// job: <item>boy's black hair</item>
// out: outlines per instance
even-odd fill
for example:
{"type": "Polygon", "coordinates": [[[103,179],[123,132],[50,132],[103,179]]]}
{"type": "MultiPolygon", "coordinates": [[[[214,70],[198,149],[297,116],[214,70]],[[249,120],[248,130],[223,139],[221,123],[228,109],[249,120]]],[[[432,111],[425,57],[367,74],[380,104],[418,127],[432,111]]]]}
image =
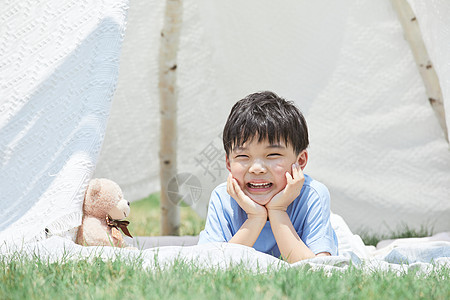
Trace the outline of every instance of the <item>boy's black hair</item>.
{"type": "Polygon", "coordinates": [[[303,115],[292,101],[287,101],[269,90],[251,94],[240,100],[233,106],[229,115],[223,131],[223,144],[227,157],[233,149],[257,137],[259,142],[267,139],[270,144],[278,143],[283,140],[287,145],[292,145],[294,151],[297,155],[309,146],[307,123],[303,115]]]}

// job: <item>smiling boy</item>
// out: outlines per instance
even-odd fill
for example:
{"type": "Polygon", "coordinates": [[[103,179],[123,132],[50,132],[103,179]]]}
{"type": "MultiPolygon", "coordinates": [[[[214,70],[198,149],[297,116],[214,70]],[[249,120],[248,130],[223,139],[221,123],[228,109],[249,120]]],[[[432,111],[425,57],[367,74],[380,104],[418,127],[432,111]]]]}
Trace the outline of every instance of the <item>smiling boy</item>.
{"type": "Polygon", "coordinates": [[[277,257],[281,256],[291,263],[304,259],[325,255],[337,255],[337,239],[330,223],[330,199],[328,190],[324,185],[303,173],[308,160],[308,133],[306,121],[301,113],[294,104],[279,97],[274,93],[266,91],[252,94],[239,101],[233,107],[223,130],[223,142],[226,154],[226,165],[230,173],[226,182],[216,187],[211,196],[205,228],[200,234],[199,244],[211,242],[229,242],[248,246],[277,257]]]}

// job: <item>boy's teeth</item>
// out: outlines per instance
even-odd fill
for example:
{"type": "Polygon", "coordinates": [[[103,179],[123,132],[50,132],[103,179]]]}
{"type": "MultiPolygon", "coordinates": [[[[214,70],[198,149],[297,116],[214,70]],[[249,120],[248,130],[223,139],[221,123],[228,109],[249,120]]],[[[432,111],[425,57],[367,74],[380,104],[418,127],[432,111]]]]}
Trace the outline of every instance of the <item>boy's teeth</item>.
{"type": "Polygon", "coordinates": [[[273,184],[271,183],[248,183],[248,186],[252,188],[267,188],[271,186],[273,184]]]}

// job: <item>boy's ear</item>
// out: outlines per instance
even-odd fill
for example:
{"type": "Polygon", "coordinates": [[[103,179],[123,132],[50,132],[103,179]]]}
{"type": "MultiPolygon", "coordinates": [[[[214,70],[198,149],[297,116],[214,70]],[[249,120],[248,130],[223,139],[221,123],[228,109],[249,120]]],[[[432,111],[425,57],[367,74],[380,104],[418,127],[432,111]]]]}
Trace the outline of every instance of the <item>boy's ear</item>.
{"type": "Polygon", "coordinates": [[[302,170],[305,168],[308,160],[308,153],[306,149],[305,149],[299,155],[298,154],[297,161],[302,170]]]}
{"type": "Polygon", "coordinates": [[[227,168],[230,173],[231,171],[230,162],[228,157],[226,154],[226,168],[227,168]]]}

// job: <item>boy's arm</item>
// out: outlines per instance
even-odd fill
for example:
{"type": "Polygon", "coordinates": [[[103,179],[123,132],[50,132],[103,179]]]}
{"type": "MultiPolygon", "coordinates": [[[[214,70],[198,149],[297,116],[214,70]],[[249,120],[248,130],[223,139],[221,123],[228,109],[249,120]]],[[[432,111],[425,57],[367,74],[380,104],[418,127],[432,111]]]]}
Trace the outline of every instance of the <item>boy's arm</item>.
{"type": "Polygon", "coordinates": [[[229,243],[244,245],[252,248],[262,230],[267,220],[267,216],[265,219],[257,218],[251,218],[249,217],[243,224],[233,237],[230,239],[229,243]]]}
{"type": "Polygon", "coordinates": [[[242,209],[246,212],[248,217],[247,219],[233,237],[228,241],[231,243],[239,244],[251,247],[253,246],[261,232],[267,221],[267,211],[265,207],[258,204],[253,201],[246,195],[243,192],[240,188],[236,180],[230,174],[227,180],[227,191],[230,196],[234,198],[242,209]]]}
{"type": "MultiPolygon", "coordinates": [[[[293,263],[305,259],[312,258],[316,256],[303,242],[298,235],[287,213],[286,212],[287,208],[299,194],[305,179],[301,167],[297,165],[292,165],[292,177],[287,171],[286,175],[287,183],[286,188],[274,197],[266,206],[268,211],[268,215],[273,233],[282,257],[290,263],[293,263]]],[[[318,256],[327,255],[331,255],[328,253],[319,253],[318,256]]]]}
{"type": "MultiPolygon", "coordinates": [[[[300,238],[294,228],[286,211],[276,210],[269,210],[268,213],[271,226],[273,233],[281,254],[284,259],[291,263],[306,259],[315,257],[316,255],[308,248],[300,238]]],[[[316,256],[326,255],[331,255],[328,253],[320,253],[316,256]]]]}

